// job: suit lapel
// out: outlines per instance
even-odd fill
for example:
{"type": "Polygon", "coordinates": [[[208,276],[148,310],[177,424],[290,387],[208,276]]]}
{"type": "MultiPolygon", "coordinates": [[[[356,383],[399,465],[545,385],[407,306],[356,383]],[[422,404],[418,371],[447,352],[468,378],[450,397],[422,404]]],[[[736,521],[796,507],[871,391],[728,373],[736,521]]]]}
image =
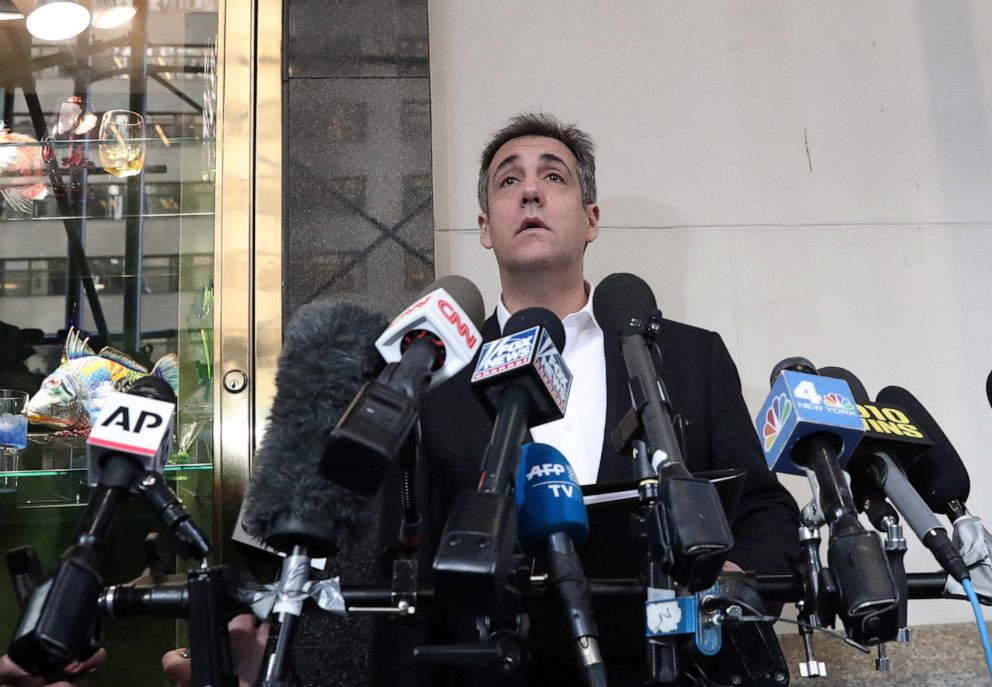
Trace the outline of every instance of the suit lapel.
{"type": "Polygon", "coordinates": [[[603,444],[597,482],[630,481],[632,474],[630,457],[618,453],[614,450],[611,436],[621,419],[631,406],[628,378],[619,343],[616,338],[604,333],[604,352],[605,358],[607,403],[606,407],[603,444]]]}

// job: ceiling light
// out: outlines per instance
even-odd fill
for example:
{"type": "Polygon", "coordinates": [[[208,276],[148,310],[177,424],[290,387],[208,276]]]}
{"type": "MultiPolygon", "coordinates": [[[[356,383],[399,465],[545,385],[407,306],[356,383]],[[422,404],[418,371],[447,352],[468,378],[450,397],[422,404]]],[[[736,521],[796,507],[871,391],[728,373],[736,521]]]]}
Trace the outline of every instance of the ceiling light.
{"type": "Polygon", "coordinates": [[[92,23],[95,29],[111,29],[121,27],[133,18],[137,12],[131,0],[98,0],[95,6],[92,23]]]}
{"type": "Polygon", "coordinates": [[[31,35],[41,40],[56,41],[69,39],[77,35],[87,28],[90,22],[90,14],[88,10],[77,2],[70,0],[38,0],[37,4],[28,16],[26,22],[27,28],[31,35]]]}
{"type": "Polygon", "coordinates": [[[16,20],[25,18],[24,16],[17,7],[13,4],[13,0],[0,0],[0,21],[16,20]]]}

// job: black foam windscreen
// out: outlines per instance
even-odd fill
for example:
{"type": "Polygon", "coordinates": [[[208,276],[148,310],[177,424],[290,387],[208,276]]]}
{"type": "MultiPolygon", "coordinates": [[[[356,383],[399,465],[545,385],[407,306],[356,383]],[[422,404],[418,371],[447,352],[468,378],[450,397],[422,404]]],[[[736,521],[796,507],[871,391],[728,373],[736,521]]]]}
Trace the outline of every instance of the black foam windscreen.
{"type": "Polygon", "coordinates": [[[464,311],[475,326],[477,330],[481,330],[485,317],[485,308],[482,296],[475,284],[465,277],[458,275],[448,275],[437,279],[430,285],[421,291],[420,296],[425,295],[439,288],[444,288],[464,311]]]}
{"type": "Polygon", "coordinates": [[[643,279],[628,273],[613,273],[602,280],[596,288],[593,295],[593,311],[595,319],[606,335],[613,336],[621,336],[643,333],[641,323],[657,311],[657,302],[651,288],[643,279]]]}
{"type": "Polygon", "coordinates": [[[843,380],[847,383],[854,397],[855,403],[863,405],[872,401],[863,384],[852,372],[843,368],[832,366],[828,366],[819,368],[818,373],[822,376],[843,380]]]}
{"type": "Polygon", "coordinates": [[[529,307],[521,310],[513,314],[507,321],[504,327],[502,335],[506,336],[537,326],[542,326],[547,330],[559,352],[563,351],[566,337],[564,327],[559,318],[548,309],[539,307],[529,307]]]}
{"type": "Polygon", "coordinates": [[[177,401],[176,394],[168,382],[161,378],[153,375],[148,375],[137,380],[127,391],[128,394],[137,395],[155,400],[159,400],[176,405],[177,401]]]}
{"type": "Polygon", "coordinates": [[[989,375],[986,382],[986,392],[987,396],[990,406],[992,406],[992,371],[990,371],[989,375]]]}
{"type": "Polygon", "coordinates": [[[770,386],[773,386],[781,373],[786,370],[806,373],[815,375],[819,374],[816,367],[812,362],[805,358],[800,356],[793,356],[782,360],[774,366],[770,376],[770,386]]]}
{"type": "Polygon", "coordinates": [[[313,554],[330,554],[353,547],[372,529],[375,502],[321,477],[320,464],[330,432],[363,385],[381,371],[384,364],[373,344],[388,323],[384,316],[358,306],[320,301],[301,306],[289,322],[276,374],[276,393],[264,437],[256,456],[244,516],[245,531],[282,551],[300,543],[309,546],[313,554]]]}
{"type": "Polygon", "coordinates": [[[880,391],[875,399],[879,402],[901,406],[916,423],[918,427],[935,445],[923,453],[907,470],[907,476],[914,487],[934,512],[945,512],[948,502],[955,501],[965,502],[970,494],[970,477],[960,457],[934,418],[910,392],[898,386],[888,386],[880,391]]]}

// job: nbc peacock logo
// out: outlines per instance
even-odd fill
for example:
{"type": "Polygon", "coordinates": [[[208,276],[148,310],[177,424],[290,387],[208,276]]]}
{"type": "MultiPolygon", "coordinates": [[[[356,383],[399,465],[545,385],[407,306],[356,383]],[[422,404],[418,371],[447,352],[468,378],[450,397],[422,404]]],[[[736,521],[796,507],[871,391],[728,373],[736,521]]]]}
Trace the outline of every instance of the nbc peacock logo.
{"type": "Polygon", "coordinates": [[[783,425],[790,415],[792,408],[791,402],[783,392],[774,398],[766,413],[765,421],[763,426],[764,448],[766,452],[774,445],[783,425]]]}
{"type": "Polygon", "coordinates": [[[851,400],[840,394],[832,392],[825,395],[823,401],[825,406],[829,408],[839,408],[845,410],[854,411],[855,407],[851,400]]]}

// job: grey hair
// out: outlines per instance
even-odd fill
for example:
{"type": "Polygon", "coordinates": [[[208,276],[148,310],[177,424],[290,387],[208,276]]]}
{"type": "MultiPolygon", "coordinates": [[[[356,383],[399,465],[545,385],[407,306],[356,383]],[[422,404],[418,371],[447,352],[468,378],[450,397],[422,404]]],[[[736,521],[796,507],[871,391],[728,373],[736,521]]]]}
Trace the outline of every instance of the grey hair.
{"type": "Polygon", "coordinates": [[[511,118],[506,126],[494,133],[482,152],[478,182],[478,201],[483,213],[488,213],[488,185],[489,169],[497,151],[506,143],[514,139],[526,136],[535,136],[553,138],[564,144],[575,156],[577,163],[577,173],[584,204],[596,203],[597,194],[595,172],[594,144],[591,137],[573,124],[564,124],[555,117],[544,113],[522,113],[511,118]]]}

